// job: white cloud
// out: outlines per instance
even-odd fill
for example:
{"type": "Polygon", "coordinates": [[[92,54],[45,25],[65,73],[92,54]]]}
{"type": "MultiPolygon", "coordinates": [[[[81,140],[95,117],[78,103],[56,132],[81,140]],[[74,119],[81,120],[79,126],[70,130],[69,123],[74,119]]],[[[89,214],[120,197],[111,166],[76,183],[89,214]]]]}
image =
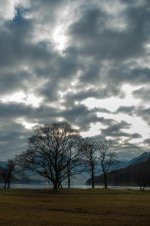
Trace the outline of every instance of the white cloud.
{"type": "Polygon", "coordinates": [[[11,95],[1,97],[0,100],[4,103],[14,102],[18,103],[22,103],[27,105],[31,105],[33,107],[39,107],[40,105],[41,102],[42,104],[42,97],[37,97],[32,93],[25,93],[21,91],[19,92],[17,92],[11,95]]]}

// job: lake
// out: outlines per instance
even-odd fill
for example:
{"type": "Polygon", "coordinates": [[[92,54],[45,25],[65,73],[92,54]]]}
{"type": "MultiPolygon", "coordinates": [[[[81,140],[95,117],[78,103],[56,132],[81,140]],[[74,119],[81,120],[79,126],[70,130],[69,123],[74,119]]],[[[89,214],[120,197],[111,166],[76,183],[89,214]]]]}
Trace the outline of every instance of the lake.
{"type": "MultiPolygon", "coordinates": [[[[11,188],[26,189],[37,189],[52,188],[52,185],[44,183],[42,184],[11,184],[11,188]]],[[[113,189],[126,189],[139,190],[139,187],[135,186],[108,186],[108,188],[113,189]]],[[[77,185],[73,184],[75,185],[71,185],[71,188],[73,188],[88,189],[92,187],[89,185],[80,184],[82,185],[77,185]]],[[[104,188],[104,186],[95,186],[95,188],[104,188]]],[[[0,188],[3,188],[3,184],[0,184],[0,188]]],[[[67,185],[63,185],[63,188],[67,188],[67,185]]],[[[146,187],[146,190],[150,190],[150,187],[146,187]]]]}

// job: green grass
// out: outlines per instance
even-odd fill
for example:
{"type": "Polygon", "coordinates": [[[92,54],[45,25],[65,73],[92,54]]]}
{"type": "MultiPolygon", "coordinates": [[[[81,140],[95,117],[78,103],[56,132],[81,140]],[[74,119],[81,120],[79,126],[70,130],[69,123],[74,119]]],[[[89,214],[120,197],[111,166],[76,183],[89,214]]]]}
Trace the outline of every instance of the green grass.
{"type": "Polygon", "coordinates": [[[115,226],[120,226],[124,225],[128,226],[132,225],[139,226],[150,226],[150,192],[148,191],[143,192],[127,190],[115,190],[91,189],[82,190],[78,189],[69,189],[71,190],[64,189],[58,192],[56,192],[49,190],[24,190],[11,189],[9,190],[0,190],[0,226],[45,226],[61,226],[65,225],[72,226],[96,226],[100,225],[115,226]]]}

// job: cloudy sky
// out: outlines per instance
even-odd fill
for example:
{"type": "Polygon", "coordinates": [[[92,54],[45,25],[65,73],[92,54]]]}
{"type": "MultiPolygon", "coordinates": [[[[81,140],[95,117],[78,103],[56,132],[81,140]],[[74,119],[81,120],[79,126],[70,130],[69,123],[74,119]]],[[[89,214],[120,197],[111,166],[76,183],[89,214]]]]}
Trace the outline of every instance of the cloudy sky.
{"type": "Polygon", "coordinates": [[[14,157],[16,153],[27,149],[27,139],[33,132],[33,126],[45,122],[49,122],[57,120],[67,120],[80,129],[83,136],[98,136],[102,138],[112,139],[114,147],[120,158],[131,158],[145,151],[150,151],[150,4],[149,0],[60,0],[0,0],[0,118],[0,161],[14,157]]]}

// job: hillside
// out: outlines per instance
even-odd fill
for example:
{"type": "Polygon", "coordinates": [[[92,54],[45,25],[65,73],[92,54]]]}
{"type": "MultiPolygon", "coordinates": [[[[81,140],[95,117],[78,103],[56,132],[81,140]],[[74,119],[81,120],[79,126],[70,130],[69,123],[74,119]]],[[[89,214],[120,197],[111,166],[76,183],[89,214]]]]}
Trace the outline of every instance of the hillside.
{"type": "MultiPolygon", "coordinates": [[[[150,185],[150,158],[146,160],[139,163],[135,163],[128,166],[124,168],[117,170],[115,170],[108,174],[108,184],[113,185],[139,185],[140,181],[141,181],[147,185],[150,185]]],[[[100,176],[95,177],[95,183],[98,184],[102,184],[103,182],[103,177],[102,175],[100,176]]],[[[88,179],[87,184],[90,184],[90,180],[89,181],[88,179]]]]}
{"type": "Polygon", "coordinates": [[[150,158],[150,152],[145,152],[140,155],[136,157],[129,160],[120,160],[118,161],[115,169],[119,169],[128,167],[129,165],[133,165],[144,161],[150,158]]]}
{"type": "Polygon", "coordinates": [[[132,164],[132,165],[135,164],[142,162],[149,159],[150,157],[150,152],[145,152],[143,153],[137,157],[132,159],[129,161],[128,162],[128,166],[132,164]]]}

